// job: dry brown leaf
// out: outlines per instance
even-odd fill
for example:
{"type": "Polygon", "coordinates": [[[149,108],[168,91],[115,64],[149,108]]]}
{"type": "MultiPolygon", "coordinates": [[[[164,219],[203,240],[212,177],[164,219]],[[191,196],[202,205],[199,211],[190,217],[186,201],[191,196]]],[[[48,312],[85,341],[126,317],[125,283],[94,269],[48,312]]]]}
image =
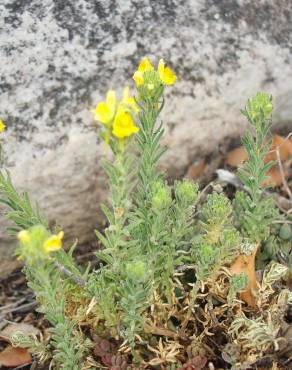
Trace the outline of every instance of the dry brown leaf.
{"type": "MultiPolygon", "coordinates": [[[[292,141],[279,135],[275,134],[274,136],[273,134],[271,149],[265,159],[265,162],[273,161],[277,161],[276,149],[279,148],[280,157],[282,161],[284,161],[292,157],[292,141]]],[[[247,159],[247,153],[243,146],[231,150],[227,155],[226,160],[227,164],[233,167],[237,167],[247,159]]]]}
{"type": "Polygon", "coordinates": [[[247,160],[247,154],[246,150],[242,147],[241,147],[231,150],[227,155],[226,162],[229,166],[233,167],[237,167],[242,163],[247,160]]]}
{"type": "Polygon", "coordinates": [[[255,298],[253,293],[258,290],[258,283],[256,275],[255,266],[255,259],[258,247],[257,247],[251,255],[242,254],[238,256],[230,267],[230,271],[231,275],[242,273],[242,272],[246,274],[249,280],[248,284],[245,290],[240,293],[240,298],[245,302],[251,307],[255,308],[257,307],[255,298]]]}
{"type": "Polygon", "coordinates": [[[206,165],[204,160],[201,160],[201,161],[193,163],[194,164],[190,165],[187,171],[186,177],[187,177],[194,180],[199,178],[203,176],[206,165]]]}
{"type": "Polygon", "coordinates": [[[9,345],[9,346],[4,349],[0,354],[0,366],[13,367],[15,367],[23,365],[32,363],[32,359],[31,355],[28,351],[27,349],[17,347],[13,347],[9,345]]]}
{"type": "MultiPolygon", "coordinates": [[[[263,183],[263,185],[270,185],[273,187],[279,186],[283,184],[283,181],[281,173],[279,168],[277,167],[279,166],[274,166],[269,170],[267,175],[268,177],[263,183]]],[[[285,177],[286,176],[288,176],[288,172],[286,169],[284,172],[285,177]]]]}
{"type": "Polygon", "coordinates": [[[16,332],[20,332],[24,334],[25,336],[34,335],[39,335],[40,333],[39,329],[38,329],[33,326],[29,324],[23,323],[12,323],[14,324],[10,324],[3,329],[0,333],[0,339],[10,342],[11,342],[11,338],[14,333],[16,332]]]}
{"type": "Polygon", "coordinates": [[[281,161],[284,161],[292,157],[292,141],[288,139],[284,138],[279,135],[275,134],[273,137],[272,143],[271,150],[265,159],[265,162],[274,161],[278,160],[277,159],[276,153],[275,151],[278,146],[280,155],[281,161]]]}
{"type": "MultiPolygon", "coordinates": [[[[267,156],[265,158],[265,162],[273,161],[277,161],[276,151],[278,147],[281,161],[283,162],[291,158],[292,158],[292,140],[284,138],[279,135],[273,135],[271,149],[267,156]]],[[[227,155],[226,160],[227,164],[232,167],[237,167],[244,162],[247,158],[247,153],[243,146],[230,151],[227,155]]],[[[280,170],[276,164],[269,170],[268,174],[269,178],[264,182],[264,185],[270,185],[274,187],[282,185],[283,181],[280,170]]],[[[288,172],[286,169],[283,175],[288,176],[288,172]]]]}

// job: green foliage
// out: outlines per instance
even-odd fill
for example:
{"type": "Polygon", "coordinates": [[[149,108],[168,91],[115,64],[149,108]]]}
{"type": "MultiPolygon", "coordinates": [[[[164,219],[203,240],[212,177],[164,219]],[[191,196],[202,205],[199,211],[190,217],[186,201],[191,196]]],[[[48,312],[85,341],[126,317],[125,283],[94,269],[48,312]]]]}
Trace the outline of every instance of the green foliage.
{"type": "Polygon", "coordinates": [[[156,94],[146,97],[142,94],[139,102],[140,114],[139,112],[140,130],[137,136],[137,144],[139,160],[137,170],[137,179],[134,192],[132,182],[133,173],[128,163],[135,163],[129,152],[117,154],[113,164],[107,163],[105,169],[108,175],[111,192],[112,210],[104,207],[109,224],[104,235],[97,231],[97,236],[105,247],[98,255],[106,264],[93,279],[89,281],[89,290],[94,293],[102,308],[101,318],[107,318],[105,325],[113,330],[112,326],[121,323],[120,335],[127,339],[129,343],[133,344],[135,336],[143,331],[143,311],[149,310],[151,294],[153,290],[157,291],[171,303],[173,294],[174,285],[172,280],[177,266],[182,263],[182,254],[180,250],[184,245],[185,241],[190,237],[192,206],[198,195],[198,187],[186,181],[176,184],[176,200],[172,199],[172,188],[164,183],[162,174],[156,171],[157,162],[165,150],[160,145],[160,140],[163,133],[162,125],[156,126],[156,121],[164,102],[160,95],[156,94]],[[152,267],[143,272],[146,266],[144,260],[152,267]],[[138,275],[145,275],[142,280],[138,275]],[[137,261],[137,257],[143,258],[137,261]],[[119,285],[115,284],[119,280],[119,285]]]}
{"type": "Polygon", "coordinates": [[[49,321],[52,326],[50,330],[51,334],[50,344],[53,348],[53,361],[58,368],[68,370],[81,369],[81,360],[86,350],[84,343],[84,339],[78,330],[75,321],[66,317],[65,313],[66,303],[66,292],[70,290],[70,283],[68,279],[63,279],[60,272],[57,270],[50,260],[38,260],[37,268],[35,264],[31,265],[28,263],[24,271],[27,278],[29,287],[32,288],[40,305],[39,311],[45,314],[45,318],[49,321]]]}
{"type": "Polygon", "coordinates": [[[228,295],[228,300],[230,304],[236,297],[237,293],[238,293],[245,289],[248,284],[249,280],[248,276],[243,272],[231,276],[233,277],[230,278],[230,287],[228,295]]]}
{"type": "Polygon", "coordinates": [[[235,213],[237,217],[237,221],[243,232],[255,242],[259,242],[262,240],[267,239],[270,234],[270,226],[272,222],[277,216],[277,212],[272,197],[263,193],[266,188],[264,182],[267,178],[267,173],[273,164],[272,161],[265,163],[265,159],[271,147],[270,129],[271,125],[272,101],[272,97],[265,93],[259,93],[254,97],[249,99],[246,108],[242,110],[242,114],[247,117],[250,124],[250,128],[243,138],[242,142],[248,155],[248,159],[240,170],[238,174],[245,187],[247,193],[241,192],[237,192],[235,198],[235,213]]]}
{"type": "Polygon", "coordinates": [[[12,233],[16,233],[23,229],[27,229],[35,225],[41,224],[48,228],[48,222],[45,217],[41,214],[40,210],[37,204],[33,206],[29,197],[25,191],[21,196],[15,189],[11,180],[9,173],[2,171],[0,174],[0,203],[4,204],[4,205],[9,207],[10,211],[6,212],[6,218],[14,223],[14,227],[9,227],[9,229],[12,233]]]}
{"type": "Polygon", "coordinates": [[[0,201],[11,209],[6,213],[6,217],[16,225],[8,229],[14,233],[21,231],[20,238],[21,242],[17,251],[18,257],[25,262],[25,266],[24,272],[28,280],[28,284],[33,290],[40,305],[40,311],[44,314],[46,319],[51,323],[52,327],[51,331],[52,335],[49,345],[45,346],[38,342],[36,338],[26,338],[18,335],[15,340],[30,348],[40,359],[44,360],[50,356],[49,351],[50,346],[53,352],[51,355],[56,366],[61,369],[72,370],[81,368],[81,359],[86,349],[83,343],[84,341],[76,327],[76,323],[66,317],[65,312],[65,308],[67,285],[70,284],[68,279],[63,279],[61,271],[55,267],[57,262],[62,268],[66,267],[74,271],[75,277],[82,279],[82,275],[72,259],[72,251],[67,254],[62,250],[55,254],[56,258],[55,260],[50,259],[44,247],[47,240],[51,238],[51,234],[48,230],[48,221],[41,213],[37,205],[33,206],[31,201],[27,193],[19,194],[13,185],[8,172],[5,176],[2,172],[0,175],[0,187],[1,197],[0,201]],[[71,336],[74,331],[75,335],[71,336]]]}
{"type": "Polygon", "coordinates": [[[50,350],[48,344],[45,340],[39,340],[35,334],[33,335],[26,335],[22,332],[20,331],[16,331],[12,336],[11,341],[13,346],[24,348],[28,348],[33,355],[37,358],[39,362],[43,363],[51,357],[50,350]]]}
{"type": "Polygon", "coordinates": [[[117,294],[117,279],[115,274],[106,268],[101,268],[100,270],[92,274],[87,282],[86,287],[90,294],[98,299],[98,306],[96,312],[98,318],[104,322],[105,327],[109,329],[113,336],[117,335],[116,329],[120,323],[120,317],[116,300],[117,294]]]}
{"type": "Polygon", "coordinates": [[[170,188],[162,183],[163,182],[157,182],[153,184],[152,194],[153,194],[151,202],[152,204],[152,208],[158,212],[165,208],[169,207],[171,205],[172,201],[170,192],[170,188]]]}
{"type": "Polygon", "coordinates": [[[82,369],[82,363],[81,361],[88,349],[85,342],[83,337],[78,330],[76,326],[76,322],[69,320],[63,316],[63,318],[59,317],[60,320],[55,325],[51,330],[52,336],[51,342],[55,349],[53,353],[53,359],[54,365],[58,368],[66,370],[73,370],[82,369]]]}
{"type": "Polygon", "coordinates": [[[189,207],[189,206],[194,204],[198,197],[198,185],[193,183],[192,182],[187,180],[182,180],[184,181],[178,182],[176,183],[175,190],[176,199],[178,203],[182,206],[184,206],[189,207]]]}
{"type": "Polygon", "coordinates": [[[247,286],[248,282],[248,278],[245,273],[240,273],[231,277],[230,282],[230,289],[237,293],[244,289],[247,286]]]}
{"type": "Polygon", "coordinates": [[[240,240],[241,242],[240,235],[233,225],[232,210],[232,204],[224,194],[212,193],[208,197],[206,202],[202,208],[201,220],[198,229],[198,235],[193,240],[193,251],[194,261],[197,266],[197,271],[196,271],[198,279],[203,279],[210,275],[215,273],[223,264],[233,259],[236,254],[239,250],[240,240]]]}
{"type": "Polygon", "coordinates": [[[125,269],[126,274],[122,280],[119,290],[121,298],[120,303],[120,307],[122,311],[122,321],[123,327],[122,332],[125,338],[127,338],[130,344],[134,347],[135,335],[143,331],[143,322],[144,324],[142,313],[148,306],[147,300],[151,288],[150,275],[145,262],[139,261],[135,261],[126,264],[125,269]]]}

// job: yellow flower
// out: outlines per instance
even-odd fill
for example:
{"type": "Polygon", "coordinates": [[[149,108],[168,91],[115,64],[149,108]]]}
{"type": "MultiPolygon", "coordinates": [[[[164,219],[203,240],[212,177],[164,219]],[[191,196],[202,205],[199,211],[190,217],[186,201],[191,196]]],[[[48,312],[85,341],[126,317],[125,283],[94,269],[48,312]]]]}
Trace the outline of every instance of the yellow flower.
{"type": "Polygon", "coordinates": [[[26,230],[21,230],[18,234],[17,236],[19,241],[23,244],[27,244],[30,240],[30,236],[28,231],[26,230]]]}
{"type": "Polygon", "coordinates": [[[48,253],[56,251],[62,248],[62,239],[64,235],[64,231],[60,231],[57,235],[53,235],[46,240],[43,245],[44,250],[48,253]]]}
{"type": "Polygon", "coordinates": [[[126,111],[121,107],[118,110],[114,120],[113,127],[113,132],[112,130],[113,135],[117,137],[118,139],[122,139],[131,135],[138,132],[139,128],[135,125],[132,117],[130,113],[126,111]]]}
{"type": "Polygon", "coordinates": [[[158,66],[158,71],[159,77],[164,84],[167,85],[171,85],[175,83],[177,77],[176,76],[172,70],[168,67],[165,67],[165,63],[164,63],[163,59],[160,59],[158,66]]]}
{"type": "Polygon", "coordinates": [[[144,82],[144,80],[143,73],[142,73],[138,71],[136,71],[133,76],[133,80],[135,81],[137,87],[141,86],[144,82]]]}
{"type": "Polygon", "coordinates": [[[117,102],[116,101],[116,96],[115,91],[111,90],[109,90],[106,97],[106,102],[102,102],[98,103],[96,107],[92,112],[95,116],[95,120],[99,121],[106,125],[107,124],[111,122],[114,117],[116,109],[117,102]]]}
{"type": "Polygon", "coordinates": [[[123,100],[122,98],[121,104],[125,106],[125,108],[129,108],[130,109],[134,112],[136,113],[140,110],[139,109],[135,101],[134,97],[129,96],[129,88],[130,87],[126,86],[123,91],[123,100]]]}
{"type": "Polygon", "coordinates": [[[151,63],[148,58],[144,57],[141,61],[136,72],[134,73],[133,78],[136,84],[136,86],[141,86],[144,82],[144,73],[147,71],[153,70],[153,67],[151,63]]]}
{"type": "Polygon", "coordinates": [[[4,131],[5,130],[6,126],[2,120],[0,118],[0,133],[4,131]]]}
{"type": "Polygon", "coordinates": [[[141,61],[138,67],[138,71],[142,73],[147,72],[145,71],[153,70],[153,67],[151,63],[147,57],[144,57],[141,61]]]}

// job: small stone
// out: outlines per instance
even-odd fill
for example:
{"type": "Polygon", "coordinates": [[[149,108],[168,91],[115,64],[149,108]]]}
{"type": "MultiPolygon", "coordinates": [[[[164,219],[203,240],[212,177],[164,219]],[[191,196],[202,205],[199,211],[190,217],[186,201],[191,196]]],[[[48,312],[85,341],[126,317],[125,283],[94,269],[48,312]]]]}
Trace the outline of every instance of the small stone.
{"type": "Polygon", "coordinates": [[[292,234],[292,232],[291,225],[287,224],[283,224],[280,229],[279,234],[280,238],[284,240],[286,240],[290,239],[290,238],[292,234]]]}

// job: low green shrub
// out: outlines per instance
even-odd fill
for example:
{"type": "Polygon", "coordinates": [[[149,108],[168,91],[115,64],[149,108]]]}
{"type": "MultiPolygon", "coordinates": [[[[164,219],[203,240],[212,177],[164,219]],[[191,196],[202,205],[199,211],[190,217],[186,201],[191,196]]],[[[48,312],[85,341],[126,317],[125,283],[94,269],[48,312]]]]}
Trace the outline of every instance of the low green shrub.
{"type": "Polygon", "coordinates": [[[50,357],[53,368],[70,370],[102,368],[117,369],[202,369],[209,360],[217,368],[229,366],[233,369],[246,369],[266,359],[271,365],[279,360],[278,355],[285,350],[283,322],[287,306],[292,303],[292,294],[285,286],[290,267],[279,263],[278,257],[282,247],[287,256],[291,255],[292,236],[285,230],[275,230],[275,221],[290,226],[284,215],[280,214],[268,189],[264,184],[268,171],[273,163],[264,161],[271,145],[270,135],[272,99],[267,93],[259,93],[248,101],[246,108],[242,112],[249,122],[249,129],[242,140],[249,157],[238,173],[244,189],[236,192],[232,201],[216,186],[207,196],[206,191],[200,192],[197,184],[185,179],[168,184],[163,173],[156,168],[166,149],[160,144],[165,130],[158,117],[164,105],[164,91],[167,85],[175,84],[176,75],[160,60],[157,71],[145,57],[134,75],[137,91],[136,98],[129,96],[129,89],[125,88],[123,97],[119,102],[114,91],[108,91],[105,102],[99,103],[93,111],[95,119],[101,123],[99,136],[112,150],[112,159],[103,162],[108,178],[111,204],[101,205],[108,222],[106,229],[95,232],[103,248],[96,253],[101,262],[98,270],[84,269],[76,264],[72,255],[75,245],[67,252],[62,249],[63,232],[57,228],[50,229],[49,224],[38,208],[32,204],[27,194],[19,194],[15,189],[8,173],[3,170],[0,177],[0,200],[8,209],[6,217],[15,223],[9,230],[18,234],[19,244],[17,254],[24,264],[24,271],[29,285],[34,291],[42,313],[51,325],[49,339],[44,343],[38,343],[36,338],[24,338],[20,334],[14,337],[15,344],[30,346],[32,352],[42,360],[50,357]],[[265,258],[262,264],[262,279],[256,274],[255,261],[263,253],[265,258]],[[272,243],[271,253],[266,247],[272,243]]]}

